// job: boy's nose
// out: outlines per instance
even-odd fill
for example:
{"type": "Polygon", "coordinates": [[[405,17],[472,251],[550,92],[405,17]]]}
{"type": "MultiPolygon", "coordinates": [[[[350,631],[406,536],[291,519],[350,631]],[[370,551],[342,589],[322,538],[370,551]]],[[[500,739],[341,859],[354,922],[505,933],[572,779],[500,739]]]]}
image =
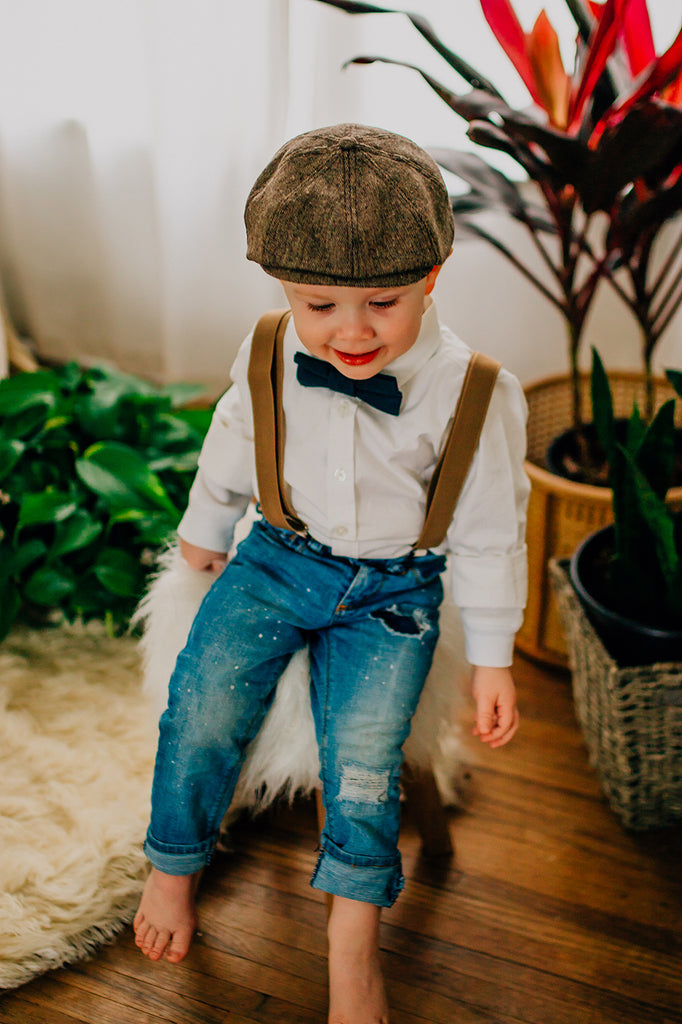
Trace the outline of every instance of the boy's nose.
{"type": "Polygon", "coordinates": [[[367,319],[361,314],[348,314],[343,319],[337,328],[337,340],[347,342],[360,342],[370,340],[373,336],[373,330],[367,319]]]}

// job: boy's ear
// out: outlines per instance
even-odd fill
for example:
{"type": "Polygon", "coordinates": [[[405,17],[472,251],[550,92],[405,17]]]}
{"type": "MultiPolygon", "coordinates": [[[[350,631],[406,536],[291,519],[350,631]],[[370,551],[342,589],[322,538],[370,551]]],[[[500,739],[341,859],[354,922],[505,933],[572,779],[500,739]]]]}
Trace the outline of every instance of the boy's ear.
{"type": "Polygon", "coordinates": [[[436,282],[436,280],[441,269],[441,265],[435,265],[431,270],[426,277],[426,285],[425,294],[428,295],[432,292],[436,282]]]}

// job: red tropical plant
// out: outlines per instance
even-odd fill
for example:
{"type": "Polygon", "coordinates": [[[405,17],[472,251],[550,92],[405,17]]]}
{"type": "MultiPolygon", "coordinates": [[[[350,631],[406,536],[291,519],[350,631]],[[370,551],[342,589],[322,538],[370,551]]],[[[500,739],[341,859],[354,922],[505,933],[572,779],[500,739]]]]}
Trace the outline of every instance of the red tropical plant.
{"type": "Polygon", "coordinates": [[[461,234],[473,234],[497,248],[555,307],[567,322],[575,426],[582,425],[579,353],[586,320],[601,279],[607,278],[636,317],[643,331],[644,366],[649,377],[654,348],[682,301],[682,233],[661,266],[652,273],[652,255],[664,224],[682,209],[682,29],[665,53],[657,57],[645,0],[607,0],[603,3],[566,0],[578,28],[576,70],[567,71],[562,62],[557,35],[543,10],[529,33],[524,31],[509,0],[480,0],[485,18],[528,89],[534,105],[526,111],[512,109],[495,86],[442,42],[427,20],[418,15],[353,0],[319,0],[349,13],[403,13],[457,74],[472,87],[466,94],[457,93],[417,66],[377,56],[355,57],[351,63],[365,64],[377,61],[405,66],[419,73],[440,98],[469,125],[467,135],[481,147],[501,151],[515,160],[538,189],[534,196],[476,154],[443,149],[431,151],[440,164],[469,184],[465,196],[453,196],[453,207],[461,234]],[[479,222],[476,213],[493,208],[501,210],[526,227],[551,282],[520,259],[504,240],[479,222]],[[629,68],[626,83],[617,83],[612,72],[613,57],[625,52],[629,68]]]}

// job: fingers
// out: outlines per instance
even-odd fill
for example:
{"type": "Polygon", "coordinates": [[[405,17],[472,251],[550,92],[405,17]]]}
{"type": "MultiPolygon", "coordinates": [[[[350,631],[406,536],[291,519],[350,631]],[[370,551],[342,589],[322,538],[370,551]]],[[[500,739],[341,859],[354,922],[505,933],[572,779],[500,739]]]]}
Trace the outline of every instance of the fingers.
{"type": "Polygon", "coordinates": [[[508,706],[500,705],[495,707],[493,711],[478,711],[473,733],[492,748],[496,748],[505,744],[512,738],[518,729],[519,723],[519,714],[516,705],[508,706]]]}

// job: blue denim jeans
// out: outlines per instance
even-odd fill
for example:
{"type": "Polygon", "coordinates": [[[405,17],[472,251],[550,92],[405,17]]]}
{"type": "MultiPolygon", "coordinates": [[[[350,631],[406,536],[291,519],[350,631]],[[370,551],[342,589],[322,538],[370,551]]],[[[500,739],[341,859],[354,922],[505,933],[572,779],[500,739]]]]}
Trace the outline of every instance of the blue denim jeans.
{"type": "Polygon", "coordinates": [[[170,681],[168,708],[162,717],[153,786],[151,822],[144,850],[157,869],[173,875],[195,872],[209,861],[221,821],[231,799],[248,743],[255,736],[274,697],[277,682],[293,653],[307,645],[310,653],[312,708],[319,748],[326,819],[312,885],[326,892],[389,907],[404,884],[397,845],[400,815],[399,787],[402,751],[437,642],[444,558],[433,555],[381,560],[336,558],[325,545],[258,521],[206,595],[170,681]]]}

